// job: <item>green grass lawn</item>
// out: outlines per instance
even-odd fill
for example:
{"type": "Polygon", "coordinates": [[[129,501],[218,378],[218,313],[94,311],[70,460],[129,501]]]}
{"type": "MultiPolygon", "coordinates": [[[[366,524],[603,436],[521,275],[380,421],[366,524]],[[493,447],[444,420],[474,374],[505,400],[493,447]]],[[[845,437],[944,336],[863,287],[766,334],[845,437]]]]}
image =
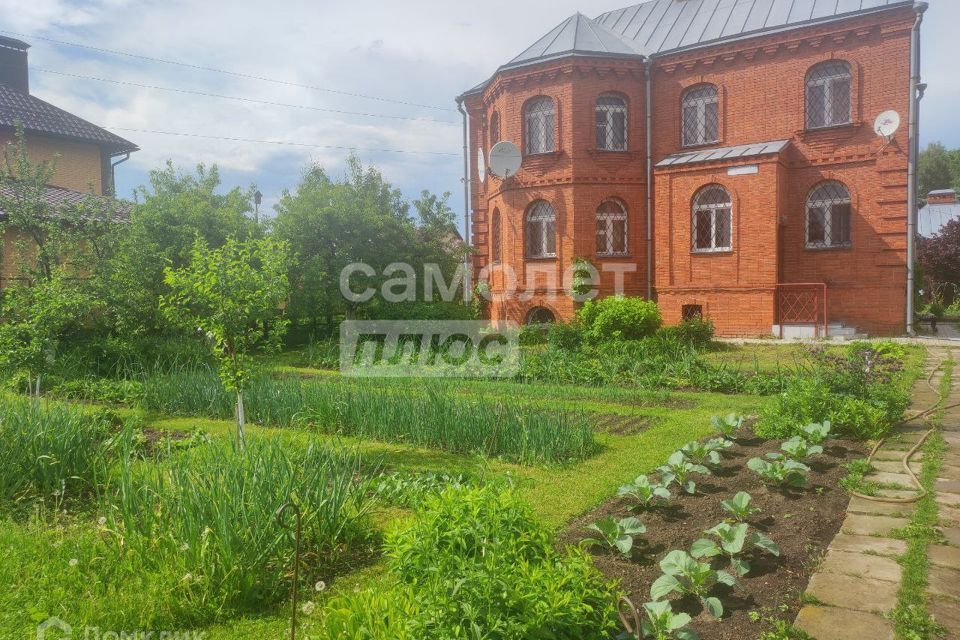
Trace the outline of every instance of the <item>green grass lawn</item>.
{"type": "MultiPolygon", "coordinates": [[[[342,438],[342,443],[359,447],[369,458],[380,460],[386,469],[408,471],[482,472],[502,476],[509,475],[543,522],[556,529],[613,495],[618,487],[640,474],[650,472],[684,443],[708,434],[711,416],[732,413],[755,414],[765,400],[759,397],[696,393],[652,392],[625,389],[546,385],[522,385],[508,382],[465,381],[458,385],[459,393],[506,397],[525,404],[582,410],[600,425],[613,416],[635,425],[629,434],[601,431],[597,436],[600,452],[577,464],[554,466],[526,466],[393,444],[342,438]]],[[[43,520],[27,517],[0,519],[0,581],[9,587],[0,592],[0,625],[5,637],[32,637],[38,620],[54,615],[73,622],[95,621],[106,611],[110,618],[129,622],[128,628],[143,628],[139,612],[158,607],[154,599],[162,598],[161,585],[150,584],[149,576],[117,575],[107,559],[85,556],[97,532],[96,513],[83,514],[43,520]],[[62,574],[51,575],[50,567],[62,566],[62,574]]],[[[205,629],[207,639],[279,637],[287,624],[288,608],[233,619],[205,629]]],[[[231,421],[157,415],[139,412],[150,429],[173,431],[204,430],[216,438],[231,438],[235,427],[231,421]]],[[[325,593],[304,594],[303,599],[319,600],[334,593],[378,580],[382,567],[377,562],[335,580],[325,593]]],[[[288,439],[303,446],[313,440],[331,440],[330,436],[299,429],[251,428],[249,434],[288,439]]],[[[386,530],[406,514],[396,508],[375,513],[376,527],[386,530]]],[[[314,370],[297,370],[298,375],[314,374],[314,370]]],[[[303,629],[309,636],[309,617],[303,629]]]]}

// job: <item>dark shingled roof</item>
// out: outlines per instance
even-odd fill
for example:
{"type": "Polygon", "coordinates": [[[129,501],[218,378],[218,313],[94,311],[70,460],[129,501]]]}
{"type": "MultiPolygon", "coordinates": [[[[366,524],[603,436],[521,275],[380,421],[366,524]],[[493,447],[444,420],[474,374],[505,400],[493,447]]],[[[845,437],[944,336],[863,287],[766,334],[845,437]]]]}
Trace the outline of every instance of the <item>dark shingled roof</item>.
{"type": "Polygon", "coordinates": [[[0,83],[0,128],[13,128],[18,120],[26,131],[41,134],[61,137],[98,144],[112,154],[131,152],[139,150],[137,145],[81,118],[67,112],[31,95],[23,93],[0,83]]]}
{"type": "MultiPolygon", "coordinates": [[[[47,186],[44,195],[44,202],[51,207],[71,207],[83,205],[90,207],[101,207],[111,212],[112,217],[115,222],[125,222],[129,220],[131,208],[129,203],[116,200],[110,197],[97,195],[54,186],[47,186]]],[[[14,193],[8,185],[0,185],[0,220],[5,219],[7,214],[2,208],[2,200],[14,197],[14,193]]]]}

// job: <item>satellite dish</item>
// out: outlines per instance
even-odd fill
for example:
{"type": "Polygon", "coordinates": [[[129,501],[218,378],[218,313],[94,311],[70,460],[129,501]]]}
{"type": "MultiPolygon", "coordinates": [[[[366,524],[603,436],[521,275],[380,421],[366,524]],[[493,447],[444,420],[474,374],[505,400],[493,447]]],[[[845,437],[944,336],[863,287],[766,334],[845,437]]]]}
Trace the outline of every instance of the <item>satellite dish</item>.
{"type": "Polygon", "coordinates": [[[514,144],[510,142],[504,141],[496,144],[490,151],[490,172],[494,175],[501,179],[506,179],[516,174],[520,169],[522,162],[522,155],[520,149],[514,144]]]}
{"type": "Polygon", "coordinates": [[[874,130],[878,136],[891,140],[900,127],[901,123],[901,118],[898,112],[893,110],[883,112],[879,115],[875,123],[874,130]]]}
{"type": "Polygon", "coordinates": [[[477,154],[477,168],[479,180],[481,183],[485,182],[487,170],[485,155],[483,149],[479,147],[477,154]]]}

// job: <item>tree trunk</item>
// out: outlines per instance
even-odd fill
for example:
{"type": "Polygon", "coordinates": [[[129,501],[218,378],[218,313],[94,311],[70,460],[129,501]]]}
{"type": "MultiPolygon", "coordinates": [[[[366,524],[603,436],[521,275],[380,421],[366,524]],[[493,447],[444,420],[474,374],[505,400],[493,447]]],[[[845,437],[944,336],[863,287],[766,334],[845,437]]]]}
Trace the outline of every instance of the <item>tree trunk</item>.
{"type": "Polygon", "coordinates": [[[239,449],[242,450],[245,448],[245,419],[243,398],[242,391],[237,391],[237,397],[236,412],[238,441],[239,449]]]}

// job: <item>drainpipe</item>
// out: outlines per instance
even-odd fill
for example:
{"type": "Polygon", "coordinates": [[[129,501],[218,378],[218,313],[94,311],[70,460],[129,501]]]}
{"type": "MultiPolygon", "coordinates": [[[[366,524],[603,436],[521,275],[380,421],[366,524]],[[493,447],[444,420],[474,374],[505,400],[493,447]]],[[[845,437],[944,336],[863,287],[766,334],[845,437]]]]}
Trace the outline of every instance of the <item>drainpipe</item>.
{"type": "Polygon", "coordinates": [[[469,133],[468,126],[469,116],[464,107],[462,99],[457,99],[458,111],[462,114],[463,126],[463,153],[464,173],[463,177],[464,191],[464,210],[465,230],[464,239],[467,250],[464,258],[465,274],[465,287],[464,296],[465,302],[469,303],[472,298],[472,275],[470,250],[471,246],[470,211],[470,177],[469,154],[469,133]]]}
{"type": "Polygon", "coordinates": [[[911,37],[910,76],[910,96],[908,158],[908,222],[907,255],[906,330],[908,335],[915,335],[914,314],[915,266],[918,187],[917,166],[919,155],[919,113],[922,96],[920,85],[921,79],[921,61],[920,38],[923,15],[930,6],[925,2],[917,2],[914,7],[916,18],[911,37]]]}
{"type": "Polygon", "coordinates": [[[646,232],[647,284],[647,300],[653,300],[653,257],[652,253],[653,245],[653,209],[654,205],[653,184],[652,130],[653,119],[652,106],[652,60],[648,57],[646,68],[646,85],[645,90],[646,98],[646,190],[647,194],[646,213],[646,232]]]}
{"type": "Polygon", "coordinates": [[[110,178],[111,182],[110,187],[110,191],[109,195],[116,197],[116,192],[115,171],[117,166],[129,160],[131,156],[131,152],[126,152],[123,158],[111,163],[110,178]]]}

